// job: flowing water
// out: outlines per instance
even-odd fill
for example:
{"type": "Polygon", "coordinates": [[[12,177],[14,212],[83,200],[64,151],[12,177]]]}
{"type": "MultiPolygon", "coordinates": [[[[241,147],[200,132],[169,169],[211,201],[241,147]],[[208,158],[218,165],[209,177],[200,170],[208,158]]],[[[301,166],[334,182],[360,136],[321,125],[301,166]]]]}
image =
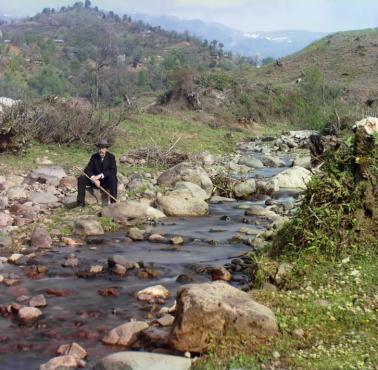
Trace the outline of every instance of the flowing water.
{"type": "MultiPolygon", "coordinates": [[[[176,289],[183,284],[175,280],[180,275],[185,275],[195,282],[203,282],[211,280],[208,273],[201,273],[201,267],[212,266],[221,266],[240,256],[251,251],[251,247],[244,244],[232,244],[228,241],[241,227],[252,226],[263,231],[268,221],[256,218],[244,216],[244,210],[237,208],[241,202],[210,205],[210,216],[198,218],[168,218],[154,227],[152,231],[166,236],[179,234],[185,238],[185,245],[178,247],[167,243],[129,242],[122,232],[110,234],[103,238],[93,240],[85,246],[73,248],[55,248],[33,259],[29,264],[48,266],[48,272],[33,279],[25,275],[25,268],[5,264],[1,273],[14,273],[20,276],[21,284],[11,287],[0,285],[0,306],[5,306],[14,302],[17,297],[24,295],[31,297],[38,294],[44,294],[47,300],[48,306],[41,309],[44,315],[31,327],[20,327],[14,314],[0,316],[0,370],[34,370],[51,358],[56,356],[56,349],[62,344],[76,341],[88,351],[87,368],[91,368],[96,361],[107,354],[122,350],[122,348],[103,345],[100,338],[109,330],[132,319],[144,320],[153,307],[136,299],[134,293],[148,286],[163,284],[171,293],[171,298],[167,300],[166,305],[173,305],[176,289]],[[160,273],[158,277],[146,280],[139,277],[136,270],[130,270],[125,277],[118,277],[108,272],[85,278],[79,278],[77,272],[93,265],[107,266],[108,257],[116,254],[122,255],[132,262],[142,262],[160,273]],[[61,267],[66,257],[74,252],[80,263],[79,267],[73,268],[61,267]],[[120,293],[120,297],[103,297],[98,294],[98,289],[116,287],[120,293]],[[68,295],[61,297],[48,294],[48,289],[57,289],[64,292],[68,295]]],[[[232,285],[239,286],[248,282],[248,276],[234,274],[232,285]]],[[[260,176],[269,177],[286,168],[259,170],[260,176]]],[[[282,193],[278,197],[282,202],[292,195],[282,193]]],[[[263,200],[253,202],[242,202],[248,204],[264,204],[263,200]]]]}

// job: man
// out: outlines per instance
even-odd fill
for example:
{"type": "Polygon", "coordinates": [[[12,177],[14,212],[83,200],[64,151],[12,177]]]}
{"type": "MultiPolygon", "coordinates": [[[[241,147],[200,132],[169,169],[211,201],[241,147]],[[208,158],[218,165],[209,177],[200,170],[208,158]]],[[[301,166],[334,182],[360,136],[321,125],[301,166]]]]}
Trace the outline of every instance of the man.
{"type": "MultiPolygon", "coordinates": [[[[101,140],[96,146],[98,150],[97,154],[92,155],[88,164],[84,171],[88,177],[81,175],[78,179],[78,188],[77,205],[83,207],[85,206],[85,194],[87,186],[96,187],[102,187],[108,191],[114,198],[117,198],[117,170],[115,156],[107,151],[110,146],[106,140],[101,140]]],[[[111,198],[111,203],[115,202],[115,200],[111,198]]]]}

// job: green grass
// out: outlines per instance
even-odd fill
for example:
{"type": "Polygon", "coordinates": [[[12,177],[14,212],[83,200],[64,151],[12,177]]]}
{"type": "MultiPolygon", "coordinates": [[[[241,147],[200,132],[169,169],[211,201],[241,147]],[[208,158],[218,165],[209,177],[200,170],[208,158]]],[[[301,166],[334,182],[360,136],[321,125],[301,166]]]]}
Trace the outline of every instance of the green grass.
{"type": "Polygon", "coordinates": [[[241,368],[252,369],[262,369],[277,362],[277,351],[280,355],[279,360],[281,368],[294,369],[375,369],[378,362],[377,337],[376,327],[378,323],[377,316],[377,292],[378,278],[377,274],[378,262],[377,254],[371,253],[342,262],[332,263],[313,256],[299,259],[287,284],[299,287],[291,290],[281,290],[277,292],[254,291],[250,294],[255,300],[271,308],[275,313],[279,323],[281,335],[262,344],[254,338],[229,338],[212,343],[208,356],[196,363],[195,369],[200,370],[241,368]],[[294,329],[304,329],[304,339],[298,339],[293,336],[294,329]],[[327,307],[320,305],[320,299],[328,302],[327,307]]]}
{"type": "MultiPolygon", "coordinates": [[[[174,147],[175,151],[191,154],[206,151],[216,154],[228,153],[234,150],[236,142],[243,140],[252,135],[250,131],[245,130],[238,132],[232,131],[222,128],[212,128],[200,122],[196,122],[191,119],[186,120],[171,116],[158,116],[147,114],[138,114],[121,123],[115,144],[111,149],[117,158],[133,149],[149,146],[157,146],[164,150],[168,151],[180,137],[180,139],[174,147]]],[[[31,147],[19,154],[2,154],[2,165],[6,172],[25,171],[37,167],[35,160],[46,156],[55,164],[63,166],[67,171],[74,166],[85,167],[93,150],[77,144],[71,145],[42,144],[34,142],[31,147]]],[[[133,166],[119,165],[119,170],[124,173],[141,171],[140,166],[133,166]]],[[[143,167],[142,171],[151,171],[155,168],[143,167]]]]}

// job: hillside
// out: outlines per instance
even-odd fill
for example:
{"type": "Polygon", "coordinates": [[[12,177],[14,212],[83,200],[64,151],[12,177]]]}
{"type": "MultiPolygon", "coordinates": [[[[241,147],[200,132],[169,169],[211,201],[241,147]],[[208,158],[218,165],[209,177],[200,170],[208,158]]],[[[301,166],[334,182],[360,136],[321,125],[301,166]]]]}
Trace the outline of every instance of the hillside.
{"type": "Polygon", "coordinates": [[[71,7],[64,7],[59,11],[47,9],[31,18],[13,23],[2,25],[3,41],[0,45],[0,95],[16,98],[25,97],[37,97],[51,94],[77,96],[93,100],[97,93],[97,86],[100,100],[108,104],[116,104],[140,94],[164,90],[169,84],[169,72],[175,69],[188,67],[207,68],[210,64],[221,67],[224,62],[229,68],[233,66],[231,61],[225,62],[226,57],[217,46],[203,45],[199,39],[167,31],[147,25],[140,21],[135,22],[128,16],[121,17],[111,12],[103,12],[95,8],[84,8],[80,2],[71,7]]]}
{"type": "Polygon", "coordinates": [[[250,77],[257,83],[268,81],[273,84],[281,84],[288,85],[292,84],[299,78],[303,78],[305,71],[311,68],[318,68],[324,76],[324,82],[328,85],[337,85],[341,87],[349,97],[353,98],[361,102],[365,102],[369,99],[373,98],[378,99],[378,28],[373,29],[345,32],[340,32],[326,37],[313,43],[301,51],[282,60],[281,67],[273,64],[254,72],[250,77]]]}

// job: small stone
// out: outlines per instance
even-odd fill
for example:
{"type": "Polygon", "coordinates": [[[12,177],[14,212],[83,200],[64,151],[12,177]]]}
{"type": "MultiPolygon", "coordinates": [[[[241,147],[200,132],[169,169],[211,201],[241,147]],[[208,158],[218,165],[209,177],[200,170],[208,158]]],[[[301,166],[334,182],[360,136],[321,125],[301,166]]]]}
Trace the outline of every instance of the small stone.
{"type": "Polygon", "coordinates": [[[73,344],[66,344],[62,345],[58,348],[57,353],[61,355],[70,355],[75,357],[79,359],[83,359],[87,357],[87,353],[85,349],[75,342],[71,343],[73,344]]]}
{"type": "Polygon", "coordinates": [[[35,296],[30,299],[29,305],[32,307],[46,307],[47,305],[46,299],[45,298],[43,294],[42,294],[35,296]]]}
{"type": "Polygon", "coordinates": [[[16,254],[12,254],[8,259],[8,263],[13,263],[13,264],[17,262],[20,259],[24,257],[24,255],[19,253],[14,253],[16,254]]]}
{"type": "Polygon", "coordinates": [[[304,330],[302,329],[295,329],[293,332],[293,337],[297,339],[303,339],[304,337],[304,330]]]}
{"type": "Polygon", "coordinates": [[[159,325],[164,327],[173,325],[174,320],[174,316],[170,315],[171,314],[167,314],[156,320],[156,321],[159,325]]]}
{"type": "Polygon", "coordinates": [[[150,235],[148,240],[151,242],[161,242],[163,243],[167,241],[167,239],[163,236],[159,234],[154,234],[150,235]]]}
{"type": "Polygon", "coordinates": [[[176,245],[180,245],[184,244],[184,240],[183,237],[179,236],[176,236],[170,239],[171,244],[176,245]]]}
{"type": "Polygon", "coordinates": [[[278,351],[274,351],[272,354],[275,359],[279,359],[281,356],[279,352],[278,351]]]}
{"type": "Polygon", "coordinates": [[[20,318],[20,323],[24,325],[30,324],[36,321],[42,314],[42,312],[38,309],[34,307],[22,307],[18,312],[19,320],[20,318]]]}
{"type": "Polygon", "coordinates": [[[131,345],[136,342],[141,332],[148,328],[150,326],[146,322],[138,321],[130,322],[119,326],[111,330],[107,335],[102,338],[102,342],[106,344],[117,345],[127,347],[131,345]]]}
{"type": "Polygon", "coordinates": [[[34,231],[31,238],[31,244],[33,247],[46,249],[51,247],[52,243],[52,239],[46,229],[39,227],[37,227],[34,231]]]}
{"type": "Polygon", "coordinates": [[[112,273],[116,274],[114,275],[124,276],[126,274],[127,270],[125,266],[118,264],[116,264],[112,269],[112,273]]]}
{"type": "Polygon", "coordinates": [[[145,236],[145,231],[135,227],[133,228],[131,228],[128,233],[128,237],[135,241],[140,241],[144,240],[145,236]]]}
{"type": "Polygon", "coordinates": [[[155,285],[157,286],[153,286],[149,287],[137,292],[136,295],[139,300],[146,300],[144,296],[148,296],[151,298],[160,298],[167,299],[169,296],[169,292],[164,286],[160,285],[155,285]]]}
{"type": "Polygon", "coordinates": [[[86,362],[73,356],[69,355],[63,355],[65,356],[60,356],[50,359],[47,363],[43,364],[39,367],[39,370],[48,370],[69,369],[81,367],[85,367],[86,363],[86,362]]]}
{"type": "Polygon", "coordinates": [[[117,298],[121,295],[118,289],[114,287],[110,287],[112,288],[105,288],[98,290],[98,294],[104,297],[110,297],[117,298]]]}
{"type": "Polygon", "coordinates": [[[217,267],[212,269],[211,272],[212,281],[221,280],[228,282],[232,280],[232,276],[230,272],[224,267],[223,266],[221,267],[217,267]]]}
{"type": "Polygon", "coordinates": [[[95,266],[91,266],[89,270],[90,273],[94,273],[94,274],[103,272],[104,269],[103,266],[99,265],[93,265],[95,266]]]}

